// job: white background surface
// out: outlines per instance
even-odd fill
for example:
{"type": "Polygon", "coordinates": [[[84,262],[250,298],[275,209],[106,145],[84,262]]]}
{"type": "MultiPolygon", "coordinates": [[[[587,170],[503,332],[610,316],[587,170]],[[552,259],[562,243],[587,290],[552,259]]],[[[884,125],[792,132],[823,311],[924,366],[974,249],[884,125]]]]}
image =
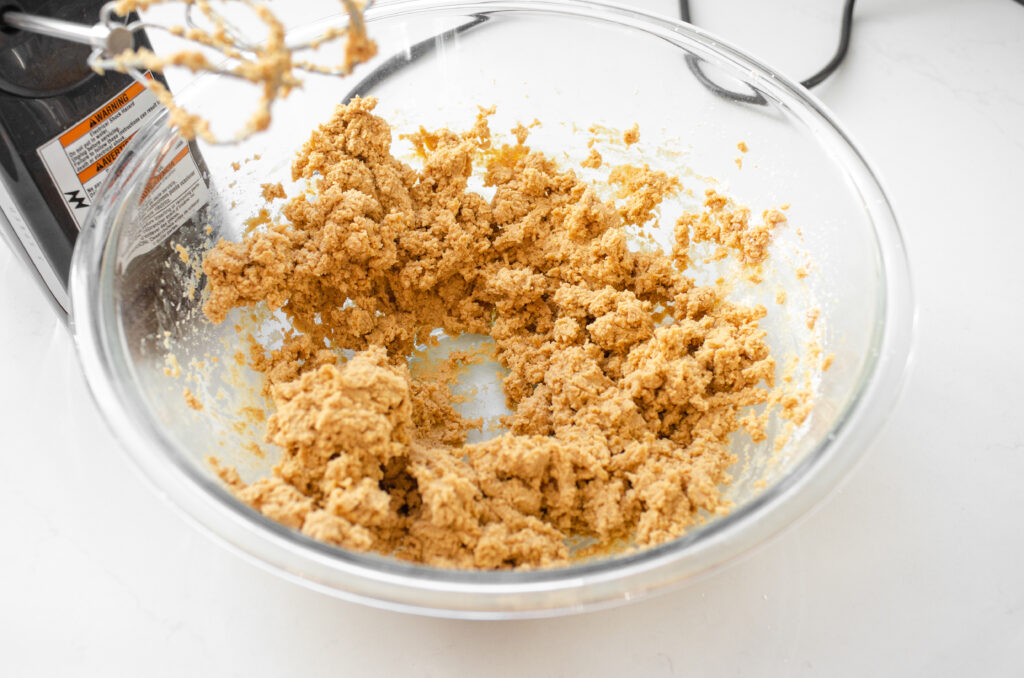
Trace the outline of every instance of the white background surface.
{"type": "MultiPolygon", "coordinates": [[[[434,620],[373,610],[308,591],[243,562],[185,524],[132,470],[87,394],[68,334],[9,251],[0,249],[0,675],[271,675],[790,676],[1007,676],[1024,674],[1024,465],[1022,312],[1024,232],[1020,206],[1024,153],[1024,8],[1010,0],[860,0],[850,56],[835,76],[816,91],[852,134],[883,178],[908,241],[920,314],[916,357],[901,403],[846,484],[809,517],[750,557],[682,590],[613,610],[544,621],[491,623],[434,620]]],[[[805,77],[830,58],[838,30],[840,0],[692,0],[696,21],[796,78],[805,77]]],[[[635,5],[669,15],[674,0],[642,0],[635,5]]]]}

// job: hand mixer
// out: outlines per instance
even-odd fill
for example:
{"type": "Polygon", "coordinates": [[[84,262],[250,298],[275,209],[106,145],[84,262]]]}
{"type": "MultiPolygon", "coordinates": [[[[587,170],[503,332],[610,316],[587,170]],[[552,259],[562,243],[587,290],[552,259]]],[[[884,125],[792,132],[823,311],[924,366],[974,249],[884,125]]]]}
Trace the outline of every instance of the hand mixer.
{"type": "MultiPolygon", "coordinates": [[[[184,21],[182,26],[164,26],[142,20],[131,10],[151,3],[95,0],[40,0],[29,14],[8,3],[0,13],[0,232],[15,254],[29,266],[53,303],[65,313],[69,307],[67,287],[73,244],[94,196],[133,135],[158,114],[163,105],[174,106],[160,70],[164,65],[181,66],[193,71],[209,71],[264,84],[267,94],[241,134],[253,133],[269,122],[269,103],[300,84],[291,69],[345,73],[363,54],[346,54],[345,65],[326,67],[289,59],[292,51],[313,47],[348,34],[348,27],[331,30],[305,45],[284,45],[283,28],[266,8],[246,0],[234,3],[252,11],[268,30],[265,41],[250,40],[212,1],[183,0],[184,21]],[[147,32],[157,30],[216,51],[226,60],[216,63],[183,51],[187,58],[162,59],[153,53],[147,32]],[[279,55],[282,48],[288,51],[287,67],[276,66],[269,81],[259,60],[279,55]]],[[[205,181],[202,158],[195,144],[191,143],[177,170],[184,180],[205,181]]],[[[361,12],[373,3],[340,0],[357,35],[365,35],[361,12]]],[[[205,141],[217,142],[200,124],[195,127],[205,141]]]]}

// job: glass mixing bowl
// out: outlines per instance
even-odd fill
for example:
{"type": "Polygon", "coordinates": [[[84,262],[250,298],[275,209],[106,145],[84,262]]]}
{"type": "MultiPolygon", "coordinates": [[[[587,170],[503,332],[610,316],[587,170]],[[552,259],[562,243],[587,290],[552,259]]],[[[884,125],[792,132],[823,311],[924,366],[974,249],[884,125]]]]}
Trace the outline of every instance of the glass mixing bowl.
{"type": "MultiPolygon", "coordinates": [[[[745,553],[807,512],[846,475],[893,405],[909,353],[914,314],[905,252],[893,213],[875,176],[843,130],[808,92],[741,52],[691,26],[618,7],[589,3],[514,1],[456,3],[432,0],[386,4],[367,13],[368,30],[381,46],[379,56],[347,78],[310,75],[304,88],[275,106],[272,130],[231,148],[192,144],[190,162],[161,117],[136,135],[99,195],[78,242],[72,273],[73,326],[86,376],[99,406],[143,475],[183,513],[225,543],[276,573],[331,594],[388,608],[460,617],[503,618],[555,614],[630,600],[693,578],[745,553]],[[737,439],[736,481],[726,491],[736,508],[657,548],[547,570],[482,572],[443,570],[340,549],[311,540],[247,508],[228,494],[203,459],[217,454],[250,479],[267,472],[274,459],[243,455],[244,443],[260,440],[260,431],[233,419],[236,395],[259,385],[255,374],[243,368],[231,369],[232,322],[214,326],[200,312],[203,282],[196,265],[202,250],[221,237],[237,240],[262,205],[259,183],[290,180],[289,163],[313,127],[329,118],[334,106],[356,93],[380,97],[379,112],[402,128],[445,125],[465,129],[481,106],[497,105],[494,129],[540,119],[530,142],[549,153],[585,151],[592,123],[610,131],[640,124],[641,143],[627,151],[676,171],[699,199],[701,186],[717,185],[754,210],[790,202],[789,223],[779,230],[767,283],[735,294],[773,309],[765,322],[776,356],[798,351],[808,339],[806,311],[820,309],[817,338],[835,362],[815,377],[815,409],[781,451],[737,439]],[[723,87],[748,94],[742,101],[722,95],[694,77],[694,67],[723,87]],[[181,392],[188,385],[207,405],[201,413],[187,408],[181,392]],[[740,141],[750,146],[741,168],[736,161],[740,141]],[[788,302],[773,306],[777,289],[786,289],[788,302]],[[187,175],[192,161],[206,180],[187,175]],[[167,194],[168,181],[183,184],[176,194],[167,194]],[[809,276],[796,273],[810,261],[809,276]]],[[[214,128],[228,133],[239,126],[254,94],[224,78],[210,75],[179,93],[183,101],[213,116],[214,128]]],[[[329,22],[293,31],[295,41],[321,32],[329,22]]],[[[265,335],[281,327],[280,317],[266,316],[265,335]]],[[[722,272],[710,264],[697,275],[713,279],[722,272]]]]}

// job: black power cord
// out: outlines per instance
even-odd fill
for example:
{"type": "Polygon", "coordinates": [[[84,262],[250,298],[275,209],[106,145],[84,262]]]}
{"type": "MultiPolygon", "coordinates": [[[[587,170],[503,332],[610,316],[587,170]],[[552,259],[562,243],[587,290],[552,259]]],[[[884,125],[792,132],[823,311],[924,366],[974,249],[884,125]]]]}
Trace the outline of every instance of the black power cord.
{"type": "MultiPolygon", "coordinates": [[[[807,88],[813,88],[828,78],[841,64],[847,53],[852,32],[852,22],[855,0],[845,0],[841,26],[839,44],[833,57],[821,70],[800,83],[807,88]]],[[[689,55],[685,58],[690,69],[702,85],[718,96],[738,102],[760,105],[768,103],[756,90],[750,94],[732,91],[713,82],[702,70],[699,59],[693,55],[689,55]]],[[[679,0],[679,13],[682,21],[693,24],[689,0],[679,0]]],[[[1016,0],[1023,3],[1024,0],[1016,0]]]]}
{"type": "MultiPolygon", "coordinates": [[[[845,58],[848,50],[852,32],[852,22],[855,0],[845,0],[841,24],[839,44],[833,57],[821,70],[800,83],[809,89],[818,85],[832,75],[845,58]]],[[[693,55],[686,55],[687,64],[697,80],[706,88],[718,96],[737,102],[759,105],[767,104],[765,100],[756,90],[749,94],[732,91],[713,82],[702,70],[699,59],[693,55]]],[[[682,21],[693,24],[689,0],[679,0],[679,13],[682,21]]],[[[1024,6],[1024,0],[1012,0],[1018,4],[1024,6]]]]}

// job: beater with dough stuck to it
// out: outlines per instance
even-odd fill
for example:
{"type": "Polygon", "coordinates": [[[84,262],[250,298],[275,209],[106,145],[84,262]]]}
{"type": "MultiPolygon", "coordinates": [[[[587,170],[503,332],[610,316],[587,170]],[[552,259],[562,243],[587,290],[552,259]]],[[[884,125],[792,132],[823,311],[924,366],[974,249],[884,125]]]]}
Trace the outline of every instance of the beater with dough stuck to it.
{"type": "Polygon", "coordinates": [[[10,10],[0,15],[0,22],[6,29],[30,32],[88,45],[94,48],[86,61],[95,72],[115,71],[128,74],[153,92],[159,101],[171,111],[170,123],[178,128],[187,139],[198,137],[209,143],[234,143],[270,126],[270,107],[276,99],[285,97],[302,82],[294,71],[348,74],[355,65],[372,57],[377,49],[367,37],[362,14],[374,1],[339,0],[350,20],[347,26],[330,28],[315,38],[298,44],[286,44],[284,26],[265,4],[242,0],[115,0],[101,6],[98,23],[90,25],[10,10]],[[164,84],[146,76],[146,71],[162,72],[169,67],[181,67],[194,73],[208,72],[248,81],[261,86],[263,91],[257,107],[240,130],[230,139],[219,139],[202,116],[185,110],[176,103],[164,84]],[[343,37],[347,38],[343,62],[327,66],[291,58],[295,51],[314,48],[343,37]],[[190,47],[159,56],[146,47],[136,47],[135,34],[148,30],[158,30],[191,43],[190,47]],[[184,6],[184,23],[168,26],[140,19],[125,21],[133,13],[163,4],[180,4],[184,6]],[[251,39],[224,10],[230,4],[248,11],[262,26],[266,33],[262,41],[251,39]],[[207,48],[223,58],[218,64],[196,48],[207,48]]]}

